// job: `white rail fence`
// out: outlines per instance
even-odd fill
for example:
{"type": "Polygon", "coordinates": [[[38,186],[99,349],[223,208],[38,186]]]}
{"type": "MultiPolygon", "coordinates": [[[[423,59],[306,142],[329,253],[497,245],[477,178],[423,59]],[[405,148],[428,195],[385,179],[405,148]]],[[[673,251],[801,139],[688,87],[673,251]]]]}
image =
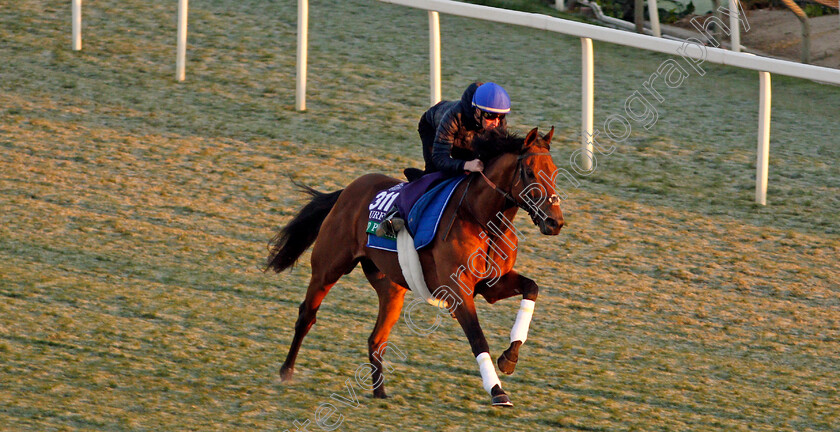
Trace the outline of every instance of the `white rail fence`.
{"type": "MultiPolygon", "coordinates": [[[[774,73],[826,83],[840,85],[840,70],[756,56],[739,52],[740,7],[737,0],[730,0],[730,28],[735,50],[729,51],[704,45],[699,39],[676,41],[591,25],[548,16],[444,0],[380,0],[378,1],[430,11],[430,40],[439,42],[430,44],[432,103],[440,99],[439,26],[437,14],[441,13],[544,30],[582,38],[582,111],[581,144],[584,154],[593,155],[594,68],[592,40],[610,43],[678,56],[687,62],[697,73],[706,74],[701,65],[705,62],[714,63],[759,71],[760,94],[757,149],[755,201],[765,206],[766,200],[769,154],[771,85],[770,74],[774,73]],[[436,14],[432,25],[432,14],[436,14]]],[[[584,164],[591,163],[591,159],[584,158],[584,164]]],[[[583,166],[584,170],[591,170],[591,166],[583,166]]],[[[308,2],[308,0],[299,0],[299,4],[308,2]]]]}
{"type": "MultiPolygon", "coordinates": [[[[445,0],[377,0],[381,2],[427,10],[429,18],[430,74],[430,104],[441,101],[440,13],[545,30],[581,38],[582,52],[582,111],[581,144],[583,153],[593,155],[594,114],[594,71],[593,40],[678,56],[685,60],[698,73],[705,74],[701,66],[704,61],[758,71],[760,78],[760,92],[756,184],[756,203],[766,204],[766,196],[769,154],[771,85],[770,72],[825,83],[840,85],[840,70],[756,56],[739,52],[739,13],[729,13],[733,51],[706,46],[698,39],[675,41],[541,15],[445,0]]],[[[308,0],[298,0],[298,31],[296,97],[296,110],[305,110],[308,42],[308,0]]],[[[183,81],[185,76],[188,0],[178,0],[176,67],[176,80],[183,81]]],[[[72,30],[72,50],[80,50],[82,45],[82,0],[71,0],[72,30]]],[[[738,0],[729,0],[730,11],[740,11],[738,0]]],[[[591,158],[584,158],[583,170],[591,169],[591,158]]],[[[559,9],[565,4],[564,0],[556,0],[559,9]]]]}

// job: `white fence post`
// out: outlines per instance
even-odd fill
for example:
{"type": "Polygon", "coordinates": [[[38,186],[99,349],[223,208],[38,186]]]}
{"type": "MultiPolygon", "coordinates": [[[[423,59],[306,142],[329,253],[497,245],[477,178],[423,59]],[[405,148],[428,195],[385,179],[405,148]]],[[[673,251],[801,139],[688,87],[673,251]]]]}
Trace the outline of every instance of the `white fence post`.
{"type": "Polygon", "coordinates": [[[588,38],[581,38],[582,52],[582,117],[581,138],[582,148],[585,156],[582,170],[587,171],[593,170],[592,162],[594,158],[592,139],[594,118],[594,56],[592,39],[588,38]]]}
{"type": "Polygon", "coordinates": [[[658,12],[657,0],[648,0],[648,5],[651,28],[652,32],[655,37],[662,37],[658,12]]]}
{"type": "Polygon", "coordinates": [[[187,30],[188,0],[179,0],[178,9],[177,40],[176,67],[176,81],[185,81],[185,62],[186,52],[187,30]]]}
{"type": "Polygon", "coordinates": [[[297,67],[296,90],[296,110],[301,111],[306,111],[306,89],[307,67],[308,37],[308,0],[298,0],[298,14],[297,67]]]}
{"type": "Polygon", "coordinates": [[[731,50],[735,52],[741,52],[740,37],[740,7],[738,3],[739,0],[729,0],[730,20],[730,32],[731,50]]]}
{"type": "Polygon", "coordinates": [[[82,46],[81,29],[82,14],[81,11],[82,0],[72,0],[71,8],[72,22],[72,50],[81,50],[82,46]]]}
{"type": "Polygon", "coordinates": [[[440,36],[440,32],[439,13],[435,11],[428,11],[429,21],[430,62],[430,105],[436,105],[441,99],[441,59],[440,36]]]}
{"type": "Polygon", "coordinates": [[[566,11],[566,9],[565,0],[555,0],[555,6],[558,11],[566,11]]]}
{"type": "Polygon", "coordinates": [[[766,206],[766,196],[768,181],[769,149],[770,128],[771,120],[771,75],[767,72],[759,72],[760,78],[759,124],[756,169],[756,203],[766,206]]]}

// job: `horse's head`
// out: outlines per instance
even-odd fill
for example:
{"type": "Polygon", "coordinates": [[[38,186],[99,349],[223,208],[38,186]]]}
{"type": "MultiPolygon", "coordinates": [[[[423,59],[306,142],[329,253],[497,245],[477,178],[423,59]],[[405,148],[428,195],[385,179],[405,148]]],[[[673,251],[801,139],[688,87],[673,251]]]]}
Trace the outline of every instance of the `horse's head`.
{"type": "Polygon", "coordinates": [[[491,184],[497,191],[503,194],[508,201],[525,210],[544,235],[557,235],[564,224],[564,220],[554,182],[558,171],[549,151],[550,144],[554,131],[553,126],[546,136],[540,135],[537,128],[532,129],[524,139],[503,131],[492,130],[479,137],[477,145],[477,156],[487,163],[486,175],[501,183],[501,187],[491,184]]]}
{"type": "Polygon", "coordinates": [[[546,135],[540,135],[537,128],[532,129],[526,136],[522,149],[517,158],[518,163],[514,177],[514,182],[510,192],[516,199],[517,205],[527,211],[533,221],[543,235],[558,235],[564,224],[564,219],[560,204],[560,199],[556,192],[554,180],[558,170],[550,154],[550,144],[554,131],[553,127],[546,135]]]}

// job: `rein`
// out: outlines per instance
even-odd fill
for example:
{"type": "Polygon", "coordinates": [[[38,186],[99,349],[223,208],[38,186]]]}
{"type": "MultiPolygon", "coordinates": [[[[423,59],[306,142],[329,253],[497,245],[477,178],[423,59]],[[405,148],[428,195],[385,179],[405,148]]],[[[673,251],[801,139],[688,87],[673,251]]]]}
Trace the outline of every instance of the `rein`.
{"type": "MultiPolygon", "coordinates": [[[[483,171],[478,171],[485,182],[495,191],[503,196],[507,202],[526,211],[534,223],[536,223],[536,213],[531,207],[520,202],[509,192],[499,187],[485,175],[483,171]]],[[[546,155],[546,153],[527,152],[518,156],[517,161],[516,170],[511,181],[510,190],[520,181],[526,182],[527,180],[522,161],[528,157],[535,156],[546,155]]],[[[459,210],[464,202],[472,182],[475,177],[471,175],[444,234],[443,240],[445,241],[450,231],[459,210]]],[[[466,214],[470,217],[486,232],[490,232],[484,223],[480,221],[467,202],[466,214]]],[[[507,206],[504,210],[511,207],[507,206]]]]}
{"type": "MultiPolygon", "coordinates": [[[[466,204],[466,215],[473,219],[485,232],[491,232],[485,224],[479,220],[474,211],[471,207],[468,202],[464,202],[472,182],[476,177],[470,175],[463,193],[458,203],[455,208],[455,210],[444,234],[443,240],[445,241],[457,216],[458,212],[461,208],[462,204],[466,204]]],[[[516,203],[512,195],[500,189],[481,171],[479,172],[487,183],[496,191],[502,194],[506,199],[508,201],[516,203]]]]}
{"type": "MultiPolygon", "coordinates": [[[[486,183],[495,191],[502,195],[507,201],[524,210],[528,213],[533,221],[535,218],[535,212],[530,205],[528,206],[520,202],[513,197],[510,192],[502,189],[486,176],[482,170],[480,173],[486,183]]],[[[522,161],[527,158],[533,156],[547,155],[547,153],[541,153],[529,152],[518,156],[516,169],[509,188],[510,191],[520,181],[527,181],[525,172],[521,165],[523,165],[522,161]],[[517,173],[519,174],[519,178],[517,180],[517,173]]]]}
{"type": "MultiPolygon", "coordinates": [[[[479,173],[487,185],[492,189],[504,197],[507,202],[526,211],[533,221],[536,223],[536,213],[531,206],[526,205],[520,202],[509,192],[499,187],[485,175],[483,171],[479,171],[479,173]]],[[[511,181],[510,190],[520,181],[525,182],[527,181],[525,170],[522,167],[524,159],[532,156],[549,155],[546,153],[527,152],[518,156],[517,161],[516,170],[511,181]]],[[[443,240],[445,241],[452,226],[459,210],[464,202],[472,182],[475,177],[471,175],[444,234],[443,240]]],[[[490,232],[486,226],[475,215],[467,202],[467,215],[480,225],[485,232],[490,232]]]]}

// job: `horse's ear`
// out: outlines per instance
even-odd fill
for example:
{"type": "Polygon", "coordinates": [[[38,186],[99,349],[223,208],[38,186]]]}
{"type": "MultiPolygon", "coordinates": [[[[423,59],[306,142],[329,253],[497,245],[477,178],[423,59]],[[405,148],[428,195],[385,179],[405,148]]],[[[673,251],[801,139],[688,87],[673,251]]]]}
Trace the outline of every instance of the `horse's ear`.
{"type": "Polygon", "coordinates": [[[552,126],[549,132],[544,136],[544,141],[547,143],[545,144],[550,144],[551,141],[555,130],[554,126],[552,126]]]}
{"type": "Polygon", "coordinates": [[[549,132],[543,136],[542,136],[541,140],[538,141],[537,145],[544,148],[548,150],[550,150],[550,145],[554,132],[554,126],[552,126],[549,132]]]}
{"type": "Polygon", "coordinates": [[[535,127],[526,135],[524,143],[524,148],[526,148],[530,147],[535,144],[536,140],[539,138],[538,129],[539,128],[535,127]]]}

